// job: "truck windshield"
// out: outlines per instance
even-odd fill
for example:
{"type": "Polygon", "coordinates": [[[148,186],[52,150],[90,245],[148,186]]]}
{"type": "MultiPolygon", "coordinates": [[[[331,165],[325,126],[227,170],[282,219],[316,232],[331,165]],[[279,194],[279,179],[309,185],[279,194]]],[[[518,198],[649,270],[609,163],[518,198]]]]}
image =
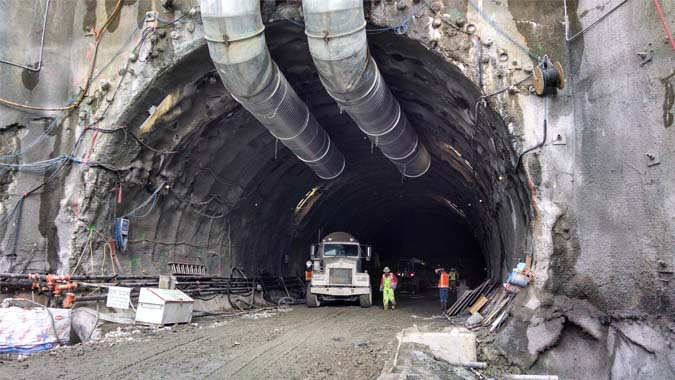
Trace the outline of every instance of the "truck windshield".
{"type": "Polygon", "coordinates": [[[359,245],[335,244],[324,244],[324,257],[338,257],[343,256],[354,257],[358,256],[359,245]]]}

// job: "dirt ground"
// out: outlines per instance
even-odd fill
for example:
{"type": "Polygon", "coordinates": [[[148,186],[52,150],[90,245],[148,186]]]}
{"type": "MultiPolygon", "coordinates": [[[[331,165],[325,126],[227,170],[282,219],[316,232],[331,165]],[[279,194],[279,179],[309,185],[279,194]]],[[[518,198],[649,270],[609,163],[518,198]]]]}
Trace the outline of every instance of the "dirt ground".
{"type": "Polygon", "coordinates": [[[230,318],[195,318],[192,324],[162,329],[148,329],[130,326],[109,335],[100,342],[64,347],[17,362],[6,361],[0,365],[0,379],[34,379],[38,378],[67,379],[302,379],[376,379],[381,372],[386,359],[390,359],[397,346],[396,332],[439,314],[437,299],[431,295],[411,297],[399,296],[399,305],[395,311],[383,311],[381,306],[365,309],[350,305],[333,305],[310,310],[303,305],[293,306],[291,310],[271,312],[230,318]]]}

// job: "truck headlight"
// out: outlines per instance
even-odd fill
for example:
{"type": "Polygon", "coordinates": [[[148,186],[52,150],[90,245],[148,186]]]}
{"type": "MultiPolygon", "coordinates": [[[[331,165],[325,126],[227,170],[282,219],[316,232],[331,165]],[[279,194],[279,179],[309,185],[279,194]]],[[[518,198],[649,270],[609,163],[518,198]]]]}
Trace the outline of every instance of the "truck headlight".
{"type": "Polygon", "coordinates": [[[356,275],[356,281],[359,283],[368,283],[369,281],[369,276],[356,275]]]}

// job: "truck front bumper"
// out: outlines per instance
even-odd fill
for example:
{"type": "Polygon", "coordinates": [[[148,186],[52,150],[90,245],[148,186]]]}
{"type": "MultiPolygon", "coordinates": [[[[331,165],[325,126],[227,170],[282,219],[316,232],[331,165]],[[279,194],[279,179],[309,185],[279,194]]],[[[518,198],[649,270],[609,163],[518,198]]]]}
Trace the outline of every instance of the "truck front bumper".
{"type": "Polygon", "coordinates": [[[312,286],[309,291],[313,294],[324,295],[336,297],[347,297],[368,294],[370,293],[370,287],[332,287],[316,286],[312,286]]]}

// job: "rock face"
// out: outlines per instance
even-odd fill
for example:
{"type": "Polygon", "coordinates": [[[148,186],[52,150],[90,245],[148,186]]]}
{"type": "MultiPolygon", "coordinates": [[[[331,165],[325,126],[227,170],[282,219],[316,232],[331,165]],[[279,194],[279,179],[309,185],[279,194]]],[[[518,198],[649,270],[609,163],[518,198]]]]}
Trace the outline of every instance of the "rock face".
{"type": "MultiPolygon", "coordinates": [[[[672,378],[673,290],[675,215],[673,96],[672,51],[652,2],[567,1],[567,19],[563,1],[435,1],[430,8],[418,1],[367,2],[369,48],[386,81],[433,157],[430,172],[415,181],[402,180],[393,167],[366,140],[323,90],[308,51],[298,4],[264,2],[266,36],[272,57],[348,159],[346,172],[333,182],[320,181],[270,135],[224,91],[206,49],[199,11],[188,1],[175,0],[172,13],[149,1],[123,1],[121,15],[111,22],[96,53],[92,48],[92,34],[112,14],[111,1],[51,2],[47,18],[41,70],[0,64],[0,98],[43,108],[62,107],[77,97],[96,55],[92,84],[78,109],[69,111],[28,110],[0,105],[0,272],[90,273],[110,270],[101,253],[113,234],[114,219],[131,213],[130,248],[118,256],[126,273],[165,273],[169,262],[205,263],[211,273],[229,274],[232,267],[280,273],[300,273],[310,245],[322,231],[348,230],[361,239],[386,242],[399,233],[390,221],[403,219],[441,235],[454,235],[437,252],[444,259],[450,245],[465,253],[446,258],[465,264],[467,278],[487,276],[503,280],[515,263],[531,254],[536,280],[495,342],[502,352],[522,367],[555,369],[563,378],[581,378],[590,372],[606,378],[672,378]],[[545,98],[529,94],[529,75],[544,55],[563,64],[565,88],[545,98]],[[152,31],[149,11],[159,11],[159,28],[152,31]],[[543,146],[522,156],[526,149],[544,141],[543,146]]],[[[0,59],[33,65],[39,58],[44,2],[14,2],[5,12],[8,28],[0,28],[0,40],[13,42],[0,48],[0,59]]],[[[663,11],[672,26],[675,5],[662,0],[663,11]]],[[[375,260],[389,265],[383,252],[375,260]]]]}

